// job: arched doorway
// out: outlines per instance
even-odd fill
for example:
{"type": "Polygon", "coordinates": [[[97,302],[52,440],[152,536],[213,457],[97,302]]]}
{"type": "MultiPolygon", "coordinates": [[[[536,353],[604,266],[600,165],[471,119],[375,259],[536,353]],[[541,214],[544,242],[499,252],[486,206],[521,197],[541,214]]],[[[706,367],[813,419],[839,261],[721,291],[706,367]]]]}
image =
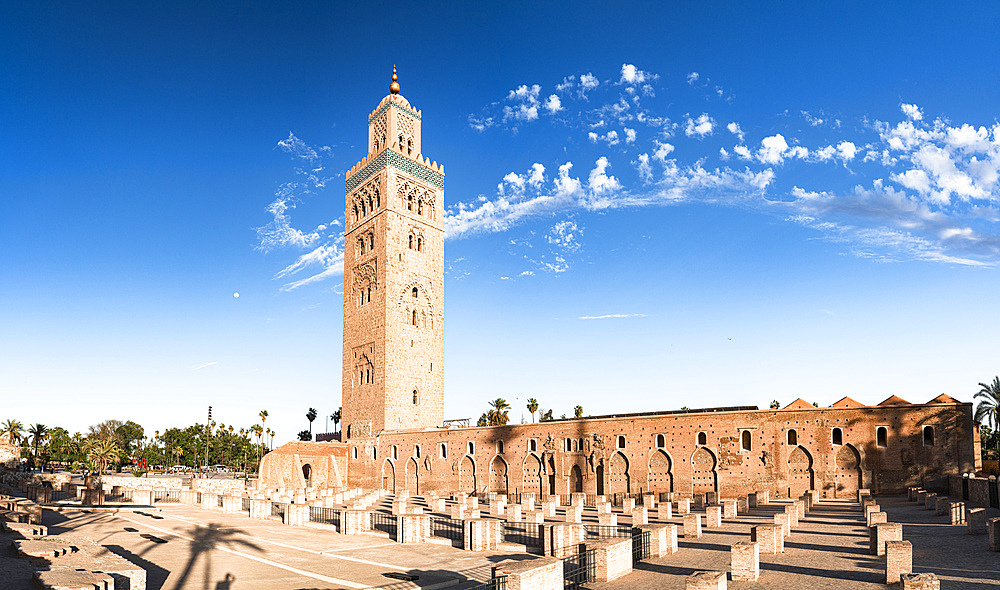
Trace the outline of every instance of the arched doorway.
{"type": "Polygon", "coordinates": [[[813,489],[813,478],[812,459],[808,452],[801,446],[798,446],[793,449],[788,458],[788,485],[790,498],[798,498],[807,491],[813,489]]]}
{"type": "Polygon", "coordinates": [[[304,464],[302,467],[302,471],[303,477],[305,481],[305,487],[311,487],[311,464],[304,464]]]}
{"type": "Polygon", "coordinates": [[[474,494],[476,490],[475,464],[471,457],[466,455],[461,462],[459,472],[459,488],[461,492],[468,494],[474,494]]]}
{"type": "Polygon", "coordinates": [[[671,492],[673,489],[673,485],[671,469],[671,461],[668,455],[662,450],[659,450],[654,453],[649,462],[648,485],[649,491],[654,493],[665,492],[671,492]]]}
{"type": "Polygon", "coordinates": [[[714,455],[706,447],[700,447],[693,455],[691,460],[692,464],[692,485],[693,493],[700,493],[713,492],[717,491],[717,478],[716,467],[717,463],[714,455]]]}
{"type": "Polygon", "coordinates": [[[419,494],[419,482],[418,465],[415,459],[412,457],[406,462],[405,471],[405,489],[412,494],[416,495],[419,494]]]}
{"type": "Polygon", "coordinates": [[[542,494],[541,481],[541,463],[537,456],[533,454],[529,454],[524,460],[523,469],[523,492],[542,494]]]}
{"type": "Polygon", "coordinates": [[[570,471],[570,493],[579,493],[583,492],[583,476],[581,468],[577,465],[573,465],[570,471]]]}
{"type": "Polygon", "coordinates": [[[395,494],[396,489],[394,465],[387,459],[383,461],[382,470],[382,489],[395,494]]]}
{"type": "Polygon", "coordinates": [[[834,498],[854,498],[861,487],[860,455],[853,446],[848,444],[841,447],[835,458],[836,464],[834,475],[835,484],[834,489],[834,498]]]}
{"type": "Polygon", "coordinates": [[[500,494],[507,494],[508,484],[508,470],[506,462],[501,457],[497,456],[491,461],[490,468],[490,484],[489,491],[500,494]]]}
{"type": "Polygon", "coordinates": [[[596,491],[597,495],[605,495],[605,477],[604,479],[605,472],[604,467],[603,460],[600,460],[595,470],[596,482],[596,491]]]}
{"type": "Polygon", "coordinates": [[[630,494],[630,485],[629,464],[627,459],[622,453],[618,452],[611,457],[609,465],[609,486],[611,494],[630,494]]]}

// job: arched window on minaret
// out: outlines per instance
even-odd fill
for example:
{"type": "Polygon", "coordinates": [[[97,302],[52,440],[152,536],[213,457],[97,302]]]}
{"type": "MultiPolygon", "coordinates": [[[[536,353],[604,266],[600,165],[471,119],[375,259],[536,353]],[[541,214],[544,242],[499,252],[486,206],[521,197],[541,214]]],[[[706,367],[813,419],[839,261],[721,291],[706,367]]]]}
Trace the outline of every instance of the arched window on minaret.
{"type": "Polygon", "coordinates": [[[407,198],[407,210],[413,211],[413,196],[411,193],[407,198]]]}
{"type": "Polygon", "coordinates": [[[414,238],[413,234],[410,234],[409,237],[409,243],[408,245],[409,249],[413,249],[414,247],[414,238]]]}
{"type": "Polygon", "coordinates": [[[418,289],[417,287],[413,287],[411,293],[414,298],[418,297],[418,289]]]}
{"type": "Polygon", "coordinates": [[[354,222],[355,221],[356,223],[359,219],[359,211],[357,206],[356,203],[353,207],[354,222]]]}
{"type": "Polygon", "coordinates": [[[423,215],[423,201],[420,199],[417,200],[418,207],[417,211],[418,215],[423,215]]]}
{"type": "Polygon", "coordinates": [[[404,136],[401,134],[399,134],[398,139],[398,145],[401,153],[404,149],[404,136]]]}
{"type": "Polygon", "coordinates": [[[369,233],[368,236],[369,246],[369,250],[374,250],[375,246],[375,242],[374,235],[373,233],[369,233]]]}
{"type": "Polygon", "coordinates": [[[417,248],[416,246],[417,251],[421,251],[422,249],[422,238],[418,237],[417,240],[417,248]]]}
{"type": "Polygon", "coordinates": [[[412,325],[414,326],[418,326],[418,315],[417,310],[413,310],[412,315],[412,325]]]}
{"type": "Polygon", "coordinates": [[[414,139],[410,138],[407,141],[407,153],[408,155],[412,155],[413,147],[413,140],[414,139]]]}

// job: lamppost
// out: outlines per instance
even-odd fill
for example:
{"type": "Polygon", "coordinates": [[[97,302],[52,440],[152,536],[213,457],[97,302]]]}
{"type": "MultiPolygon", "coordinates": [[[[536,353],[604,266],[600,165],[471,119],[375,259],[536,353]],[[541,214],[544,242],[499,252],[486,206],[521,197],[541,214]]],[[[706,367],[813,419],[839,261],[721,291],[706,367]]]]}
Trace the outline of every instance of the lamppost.
{"type": "Polygon", "coordinates": [[[210,441],[211,432],[212,410],[212,406],[208,406],[208,410],[206,428],[205,451],[205,462],[204,467],[206,472],[208,468],[208,457],[210,441]]]}

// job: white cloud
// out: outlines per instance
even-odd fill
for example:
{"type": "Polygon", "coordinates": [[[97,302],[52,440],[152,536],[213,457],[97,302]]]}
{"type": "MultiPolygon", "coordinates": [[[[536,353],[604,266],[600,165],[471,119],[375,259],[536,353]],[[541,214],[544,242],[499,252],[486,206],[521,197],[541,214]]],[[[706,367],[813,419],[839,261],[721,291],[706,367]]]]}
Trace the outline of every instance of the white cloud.
{"type": "Polygon", "coordinates": [[[769,164],[778,164],[782,163],[786,152],[790,149],[783,135],[779,133],[772,136],[766,137],[761,141],[761,148],[758,150],[757,157],[761,162],[769,164]]]}
{"type": "Polygon", "coordinates": [[[734,135],[742,142],[746,139],[743,131],[738,123],[734,122],[730,122],[727,126],[728,131],[734,135]]]}
{"type": "Polygon", "coordinates": [[[837,150],[841,157],[846,161],[852,160],[858,152],[856,145],[852,142],[848,141],[843,141],[837,145],[837,150]]]}
{"type": "Polygon", "coordinates": [[[626,143],[634,143],[636,140],[636,130],[631,128],[625,127],[624,131],[626,135],[626,143]]]}
{"type": "Polygon", "coordinates": [[[580,85],[583,92],[591,90],[597,87],[600,83],[598,79],[589,72],[580,76],[580,85]]]}
{"type": "Polygon", "coordinates": [[[688,84],[693,85],[699,80],[700,76],[699,72],[690,72],[686,78],[688,84]]]}
{"type": "Polygon", "coordinates": [[[579,249],[581,245],[579,241],[582,231],[575,222],[569,220],[565,220],[557,223],[552,227],[546,237],[546,241],[550,244],[569,252],[573,252],[579,249]]]}
{"type": "Polygon", "coordinates": [[[663,142],[656,140],[655,143],[657,147],[656,151],[654,153],[653,157],[658,161],[665,162],[668,155],[672,153],[675,149],[675,146],[669,143],[663,142]]]}
{"type": "Polygon", "coordinates": [[[206,362],[191,368],[192,371],[197,371],[214,365],[218,364],[218,361],[213,361],[209,362],[206,362]]]}
{"type": "Polygon", "coordinates": [[[295,157],[303,160],[312,161],[318,160],[319,156],[316,150],[298,138],[291,132],[289,132],[289,137],[283,140],[278,141],[276,147],[295,157]]]}
{"type": "Polygon", "coordinates": [[[923,114],[921,109],[917,105],[913,104],[901,103],[900,106],[901,111],[911,120],[918,121],[923,119],[923,114]]]}
{"type": "Polygon", "coordinates": [[[652,177],[652,170],[650,164],[650,159],[648,153],[644,153],[637,156],[637,160],[636,164],[640,179],[644,182],[648,182],[652,177]]]}
{"type": "Polygon", "coordinates": [[[563,109],[561,103],[560,97],[552,93],[548,98],[544,106],[549,113],[553,114],[563,109]]]}
{"type": "Polygon", "coordinates": [[[642,84],[648,80],[654,80],[657,76],[648,72],[638,69],[634,64],[622,64],[620,83],[631,85],[642,84]]]}
{"type": "Polygon", "coordinates": [[[711,134],[714,130],[715,122],[706,112],[695,119],[687,117],[685,125],[685,134],[689,137],[697,136],[704,137],[711,134]]]}
{"type": "Polygon", "coordinates": [[[605,156],[601,156],[595,163],[595,168],[589,173],[588,183],[589,189],[596,195],[620,190],[621,186],[617,178],[613,176],[609,176],[606,172],[610,165],[609,161],[605,156]]]}
{"type": "Polygon", "coordinates": [[[616,314],[609,314],[594,316],[581,316],[577,319],[584,320],[616,319],[644,317],[648,317],[647,314],[637,313],[628,313],[626,314],[618,313],[616,314]]]}
{"type": "Polygon", "coordinates": [[[931,189],[931,184],[930,179],[925,171],[917,169],[912,169],[900,174],[894,174],[890,176],[892,180],[906,187],[924,194],[929,193],[931,189]]]}
{"type": "Polygon", "coordinates": [[[744,145],[738,145],[733,148],[734,151],[740,159],[749,160],[753,157],[748,147],[744,145]]]}

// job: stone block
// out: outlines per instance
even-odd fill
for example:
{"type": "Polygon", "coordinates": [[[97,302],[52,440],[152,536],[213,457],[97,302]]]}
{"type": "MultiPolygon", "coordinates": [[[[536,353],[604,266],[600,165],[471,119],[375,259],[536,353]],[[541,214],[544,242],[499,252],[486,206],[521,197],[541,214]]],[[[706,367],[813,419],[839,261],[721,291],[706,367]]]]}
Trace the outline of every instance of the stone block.
{"type": "Polygon", "coordinates": [[[887,522],[874,525],[869,528],[869,551],[871,555],[884,555],[886,544],[890,542],[902,540],[902,523],[889,523],[887,522]]]}
{"type": "Polygon", "coordinates": [[[753,492],[748,494],[747,499],[747,505],[748,509],[754,509],[758,508],[759,502],[758,497],[758,493],[753,492]]]}
{"type": "Polygon", "coordinates": [[[250,519],[268,519],[271,515],[271,501],[263,499],[251,499],[250,504],[250,519]]]}
{"type": "Polygon", "coordinates": [[[633,508],[631,514],[633,528],[639,526],[648,524],[648,509],[644,506],[633,508]]]}
{"type": "Polygon", "coordinates": [[[535,558],[501,561],[494,567],[494,576],[506,576],[506,582],[505,586],[507,590],[563,590],[564,583],[563,574],[563,563],[561,559],[553,557],[535,557],[535,558]]]}
{"type": "Polygon", "coordinates": [[[502,539],[502,525],[501,521],[494,519],[471,518],[464,521],[464,549],[471,551],[489,551],[496,550],[502,539]]]}
{"type": "Polygon", "coordinates": [[[758,543],[750,541],[741,541],[731,546],[731,576],[734,581],[749,581],[754,582],[758,580],[760,574],[759,547],[758,543]]]}
{"type": "Polygon", "coordinates": [[[432,511],[438,513],[445,513],[447,509],[447,502],[445,498],[435,498],[430,500],[429,501],[429,506],[432,511]]]}
{"type": "Polygon", "coordinates": [[[719,500],[719,496],[718,492],[705,492],[705,501],[707,505],[713,505],[718,504],[719,500]]]}
{"type": "Polygon", "coordinates": [[[369,512],[365,510],[361,510],[347,509],[342,512],[341,533],[348,535],[357,535],[361,534],[367,530],[369,526],[369,512]]]}
{"type": "Polygon", "coordinates": [[[702,535],[701,527],[702,523],[700,514],[689,514],[683,516],[683,534],[685,539],[696,538],[700,538],[702,535]]]}
{"type": "Polygon", "coordinates": [[[583,506],[568,506],[565,510],[565,521],[571,523],[582,523],[583,506]]]}
{"type": "Polygon", "coordinates": [[[700,493],[698,494],[694,494],[692,500],[693,507],[696,509],[703,509],[706,504],[705,494],[700,493]]]}
{"type": "Polygon", "coordinates": [[[504,516],[508,522],[521,522],[522,514],[522,507],[519,505],[508,505],[506,509],[504,516]]]}
{"type": "Polygon", "coordinates": [[[535,499],[533,496],[529,497],[522,496],[521,502],[520,504],[523,509],[527,511],[535,509],[535,499]]]}
{"type": "Polygon", "coordinates": [[[906,573],[901,575],[902,586],[903,590],[940,590],[940,582],[935,574],[931,573],[906,573]]]}
{"type": "Polygon", "coordinates": [[[539,510],[534,511],[530,511],[523,514],[524,521],[531,523],[543,523],[545,519],[545,516],[543,512],[539,510]]]}
{"type": "Polygon", "coordinates": [[[1000,518],[991,518],[987,520],[988,547],[990,551],[1000,552],[1000,518]]]}
{"type": "Polygon", "coordinates": [[[558,523],[551,525],[546,525],[547,530],[543,536],[544,544],[544,553],[548,555],[560,556],[565,549],[572,546],[581,544],[586,541],[586,531],[583,524],[567,523],[558,523]]]}
{"type": "Polygon", "coordinates": [[[759,547],[759,553],[768,554],[778,554],[783,553],[784,541],[784,530],[782,526],[778,524],[772,525],[758,525],[751,528],[751,540],[758,543],[759,547]]]}
{"type": "Polygon", "coordinates": [[[643,501],[643,505],[647,510],[651,510],[656,507],[657,503],[655,494],[644,494],[642,497],[643,501]]]}
{"type": "Polygon", "coordinates": [[[605,513],[612,513],[612,505],[606,502],[604,503],[600,503],[596,505],[596,510],[598,514],[605,513]]]}
{"type": "Polygon", "coordinates": [[[685,515],[691,512],[691,503],[690,499],[683,498],[676,501],[677,507],[677,513],[680,515],[685,515]]]}
{"type": "Polygon", "coordinates": [[[936,515],[946,515],[948,512],[948,506],[951,500],[946,496],[940,496],[936,498],[935,511],[936,515]]]}
{"type": "Polygon", "coordinates": [[[796,506],[792,505],[786,505],[783,510],[788,517],[789,530],[797,528],[798,524],[798,510],[796,506]]]}
{"type": "Polygon", "coordinates": [[[924,505],[925,509],[930,510],[935,508],[936,502],[937,494],[933,493],[927,493],[924,499],[924,505]]]}
{"type": "Polygon", "coordinates": [[[869,520],[869,516],[872,512],[876,512],[881,511],[880,506],[876,504],[869,504],[864,507],[864,516],[866,524],[869,520]]]}
{"type": "Polygon", "coordinates": [[[964,502],[948,502],[949,510],[949,520],[951,525],[958,525],[965,524],[965,506],[964,502]]]}
{"type": "Polygon", "coordinates": [[[868,527],[871,527],[877,524],[882,523],[888,522],[887,517],[887,513],[883,512],[869,512],[869,518],[867,524],[868,527]]]}
{"type": "Polygon", "coordinates": [[[685,583],[686,590],[727,590],[727,576],[726,572],[712,571],[696,572],[686,578],[685,583]]]}
{"type": "Polygon", "coordinates": [[[598,521],[599,525],[606,526],[616,526],[618,522],[618,515],[614,513],[598,513],[598,521]]]}
{"type": "Polygon", "coordinates": [[[571,494],[571,505],[585,506],[586,502],[586,493],[576,492],[571,494]]]}
{"type": "Polygon", "coordinates": [[[910,486],[912,487],[907,487],[907,497],[909,501],[915,501],[916,497],[916,492],[919,488],[910,486]]]}
{"type": "Polygon", "coordinates": [[[179,500],[181,504],[193,506],[198,504],[198,492],[194,490],[181,490],[179,493],[179,500]]]}
{"type": "Polygon", "coordinates": [[[137,489],[133,491],[133,504],[145,506],[151,506],[153,503],[153,493],[151,489],[137,489]]]}
{"type": "Polygon", "coordinates": [[[630,513],[635,507],[635,498],[624,498],[622,504],[622,514],[630,513]]]}
{"type": "Polygon", "coordinates": [[[711,505],[706,508],[705,528],[717,528],[722,526],[722,507],[717,505],[711,505]]]}
{"type": "Polygon", "coordinates": [[[652,525],[646,525],[640,528],[650,533],[649,537],[650,541],[650,557],[661,557],[678,552],[678,540],[677,525],[671,524],[654,524],[652,525]]]}
{"type": "Polygon", "coordinates": [[[424,542],[427,534],[430,528],[430,519],[429,515],[408,514],[402,514],[397,517],[397,541],[401,543],[411,544],[424,542]]]}
{"type": "Polygon", "coordinates": [[[667,501],[662,503],[658,504],[657,509],[657,520],[670,520],[672,517],[672,502],[667,501]]]}
{"type": "Polygon", "coordinates": [[[744,514],[748,513],[749,509],[749,498],[746,496],[741,496],[736,499],[737,505],[737,514],[744,514]]]}
{"type": "Polygon", "coordinates": [[[728,519],[732,518],[736,518],[738,513],[737,501],[733,499],[725,499],[721,501],[721,505],[723,510],[722,517],[728,519]]]}
{"type": "Polygon", "coordinates": [[[900,583],[902,574],[912,573],[912,544],[908,541],[899,540],[901,541],[887,541],[885,551],[886,562],[885,569],[886,574],[885,579],[885,584],[895,584],[900,583]]]}
{"type": "Polygon", "coordinates": [[[805,502],[801,499],[793,500],[793,505],[796,510],[796,526],[798,521],[804,519],[806,514],[805,502]]]}
{"type": "Polygon", "coordinates": [[[782,512],[784,513],[778,513],[773,515],[774,524],[781,526],[784,537],[789,537],[791,533],[791,528],[789,522],[789,514],[782,512]]]}
{"type": "Polygon", "coordinates": [[[92,506],[99,506],[104,504],[104,499],[105,495],[103,489],[85,488],[83,494],[82,504],[92,506]]]}
{"type": "Polygon", "coordinates": [[[587,543],[587,550],[594,549],[595,571],[595,581],[602,582],[612,581],[632,572],[633,561],[631,537],[611,537],[587,543]]]}
{"type": "Polygon", "coordinates": [[[986,517],[986,509],[982,508],[974,508],[967,511],[966,518],[967,520],[968,534],[972,535],[987,534],[986,517]]]}

